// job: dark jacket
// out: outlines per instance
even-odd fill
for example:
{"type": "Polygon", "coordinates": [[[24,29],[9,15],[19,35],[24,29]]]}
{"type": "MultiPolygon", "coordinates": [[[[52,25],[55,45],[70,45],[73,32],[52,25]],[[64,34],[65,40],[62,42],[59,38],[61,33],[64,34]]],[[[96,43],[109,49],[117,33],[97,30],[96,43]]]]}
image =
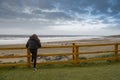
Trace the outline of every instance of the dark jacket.
{"type": "Polygon", "coordinates": [[[27,48],[32,49],[37,49],[41,47],[41,45],[40,40],[36,40],[32,38],[30,38],[27,43],[26,46],[27,48]]]}

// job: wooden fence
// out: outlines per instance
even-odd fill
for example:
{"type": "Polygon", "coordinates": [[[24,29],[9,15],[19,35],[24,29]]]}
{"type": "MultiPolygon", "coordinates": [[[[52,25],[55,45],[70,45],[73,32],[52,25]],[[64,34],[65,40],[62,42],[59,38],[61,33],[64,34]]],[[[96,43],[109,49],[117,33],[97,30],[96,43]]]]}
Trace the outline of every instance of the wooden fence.
{"type": "MultiPolygon", "coordinates": [[[[119,54],[118,56],[120,49],[119,51],[119,47],[120,43],[103,44],[90,44],[84,45],[76,44],[72,43],[74,44],[70,46],[45,46],[47,47],[43,46],[41,49],[51,48],[55,49],[53,48],[70,48],[72,49],[70,53],[63,53],[65,54],[61,53],[59,53],[55,54],[57,53],[52,54],[48,53],[49,54],[38,54],[38,56],[54,56],[52,57],[57,56],[72,56],[72,59],[65,61],[55,61],[37,62],[37,65],[42,64],[54,64],[63,63],[61,64],[66,63],[71,63],[75,64],[75,65],[80,63],[81,62],[95,61],[102,60],[113,60],[118,61],[119,59],[119,54]],[[98,58],[82,59],[79,57],[83,54],[86,55],[90,54],[88,55],[93,54],[98,54],[101,53],[106,53],[104,54],[109,53],[113,53],[114,56],[110,57],[108,57],[102,58],[104,57],[98,58]],[[98,51],[92,51],[92,52],[87,50],[87,52],[81,52],[80,48],[81,49],[83,47],[91,48],[92,47],[96,47],[100,46],[98,47],[112,46],[113,48],[113,50],[106,50],[102,51],[104,50],[98,51]]],[[[26,58],[26,61],[28,62],[24,63],[1,63],[0,66],[26,66],[31,67],[31,58],[30,51],[27,49],[26,55],[16,56],[12,55],[14,56],[0,56],[0,59],[16,58],[26,58]]],[[[0,48],[0,50],[21,50],[26,49],[26,48],[22,47],[18,47],[20,48],[0,48]]]]}

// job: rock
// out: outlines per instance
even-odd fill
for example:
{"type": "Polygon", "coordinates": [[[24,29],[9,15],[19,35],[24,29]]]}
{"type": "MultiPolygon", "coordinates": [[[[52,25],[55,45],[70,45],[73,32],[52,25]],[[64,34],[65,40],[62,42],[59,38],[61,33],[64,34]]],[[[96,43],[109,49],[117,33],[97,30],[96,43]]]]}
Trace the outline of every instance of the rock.
{"type": "Polygon", "coordinates": [[[0,61],[1,64],[3,62],[1,61],[0,61]]]}
{"type": "Polygon", "coordinates": [[[18,63],[22,63],[26,61],[23,60],[19,60],[18,63]]]}

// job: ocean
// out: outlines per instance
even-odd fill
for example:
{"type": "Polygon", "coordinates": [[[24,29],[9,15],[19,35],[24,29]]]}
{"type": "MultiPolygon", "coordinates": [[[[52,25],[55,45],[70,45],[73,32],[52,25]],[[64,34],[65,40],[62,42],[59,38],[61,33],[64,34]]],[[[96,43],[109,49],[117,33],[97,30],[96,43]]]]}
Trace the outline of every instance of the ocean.
{"type": "MultiPolygon", "coordinates": [[[[46,42],[62,41],[79,40],[88,39],[95,38],[99,38],[102,36],[90,35],[39,35],[39,36],[41,43],[46,42]]],[[[25,44],[29,38],[30,35],[0,35],[0,45],[4,45],[15,44],[25,44]]]]}

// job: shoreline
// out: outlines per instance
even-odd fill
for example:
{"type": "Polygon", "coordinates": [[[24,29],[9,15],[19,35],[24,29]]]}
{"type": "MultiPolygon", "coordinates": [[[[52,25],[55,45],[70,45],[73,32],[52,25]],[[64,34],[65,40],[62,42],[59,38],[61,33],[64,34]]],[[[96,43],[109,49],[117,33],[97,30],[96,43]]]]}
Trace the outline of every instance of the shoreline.
{"type": "MultiPolygon", "coordinates": [[[[98,44],[102,43],[100,44],[105,43],[120,43],[120,38],[115,38],[111,37],[109,38],[96,38],[86,39],[78,40],[74,40],[60,41],[46,42],[41,42],[42,46],[56,45],[71,45],[72,43],[79,44],[84,44],[82,45],[87,44],[95,44],[100,43],[98,44]]],[[[6,45],[0,45],[0,48],[9,47],[25,47],[26,44],[6,44],[8,45],[4,44],[6,45]]]]}
{"type": "MultiPolygon", "coordinates": [[[[81,45],[88,44],[97,44],[112,43],[120,43],[120,39],[112,38],[92,38],[92,39],[76,40],[66,41],[62,41],[48,42],[42,43],[42,46],[58,45],[63,46],[68,45],[72,45],[72,43],[79,44],[83,44],[81,45]]],[[[57,53],[55,54],[60,53],[71,53],[72,51],[72,49],[70,48],[61,49],[57,48],[53,49],[55,48],[51,49],[53,48],[49,48],[45,49],[40,49],[38,50],[38,54],[53,53],[57,53]]],[[[0,56],[7,56],[22,55],[26,55],[26,49],[22,50],[0,50],[0,56]]],[[[47,61],[51,59],[59,59],[63,60],[67,59],[71,59],[71,56],[65,57],[66,56],[62,56],[62,58],[58,56],[59,57],[54,57],[56,58],[49,56],[51,57],[38,57],[39,61],[47,61]]],[[[10,58],[8,59],[0,59],[0,63],[7,62],[17,62],[24,61],[22,62],[26,61],[26,58],[10,58]]],[[[101,50],[109,50],[113,48],[109,47],[104,47],[104,46],[100,48],[99,47],[95,47],[88,49],[90,48],[80,48],[81,50],[79,51],[87,51],[92,50],[90,51],[101,50]]],[[[15,44],[11,45],[11,44],[9,45],[0,45],[0,48],[9,48],[16,47],[14,48],[19,47],[25,47],[25,44],[15,44]]],[[[99,54],[91,55],[87,54],[89,55],[83,55],[83,57],[88,57],[86,58],[90,57],[94,57],[99,54]]]]}

